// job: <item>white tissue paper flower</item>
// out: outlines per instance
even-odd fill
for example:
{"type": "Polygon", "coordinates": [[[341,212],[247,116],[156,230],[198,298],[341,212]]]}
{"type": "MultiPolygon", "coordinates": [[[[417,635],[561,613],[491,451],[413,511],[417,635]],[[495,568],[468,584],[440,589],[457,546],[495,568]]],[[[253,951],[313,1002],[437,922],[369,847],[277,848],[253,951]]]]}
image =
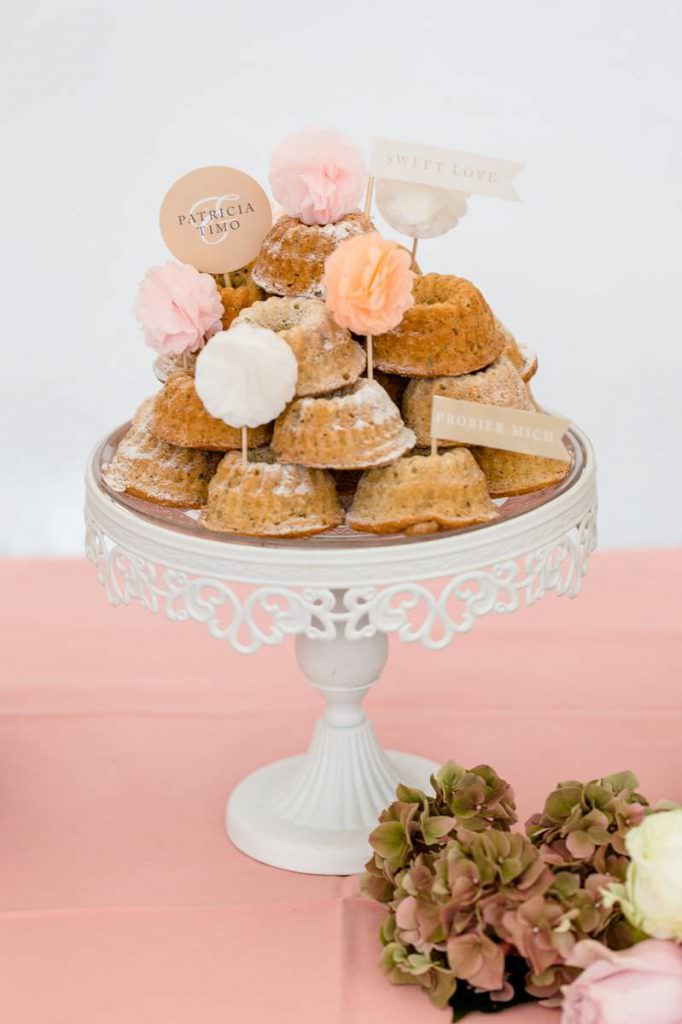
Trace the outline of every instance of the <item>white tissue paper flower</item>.
{"type": "Polygon", "coordinates": [[[376,184],[376,202],[380,212],[389,225],[402,234],[412,238],[429,238],[441,235],[452,229],[466,212],[468,194],[461,191],[446,189],[417,183],[380,179],[376,184]]]}
{"type": "Polygon", "coordinates": [[[298,366],[295,355],[284,339],[271,330],[246,323],[235,323],[227,330],[215,334],[204,347],[197,358],[195,380],[196,391],[209,414],[236,428],[247,427],[252,428],[274,420],[294,396],[297,382],[298,366]]]}

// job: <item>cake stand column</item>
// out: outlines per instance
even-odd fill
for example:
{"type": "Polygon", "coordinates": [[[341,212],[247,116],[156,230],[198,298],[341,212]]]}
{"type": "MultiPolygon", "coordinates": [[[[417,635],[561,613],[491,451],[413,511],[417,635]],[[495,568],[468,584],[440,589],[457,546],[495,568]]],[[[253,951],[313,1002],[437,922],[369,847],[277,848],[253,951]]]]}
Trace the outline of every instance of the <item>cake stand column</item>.
{"type": "MultiPolygon", "coordinates": [[[[366,694],[380,676],[388,657],[388,640],[384,633],[352,640],[345,636],[343,620],[338,620],[334,638],[319,639],[301,635],[296,638],[297,659],[305,677],[325,701],[325,709],[316,724],[308,753],[263,767],[238,784],[228,801],[226,826],[229,837],[244,852],[261,861],[285,869],[318,874],[349,874],[361,871],[369,855],[368,835],[376,823],[380,811],[393,800],[398,782],[423,788],[438,765],[419,756],[382,750],[361,704],[366,694]]],[[[337,608],[343,609],[343,591],[337,593],[337,608]]]]}

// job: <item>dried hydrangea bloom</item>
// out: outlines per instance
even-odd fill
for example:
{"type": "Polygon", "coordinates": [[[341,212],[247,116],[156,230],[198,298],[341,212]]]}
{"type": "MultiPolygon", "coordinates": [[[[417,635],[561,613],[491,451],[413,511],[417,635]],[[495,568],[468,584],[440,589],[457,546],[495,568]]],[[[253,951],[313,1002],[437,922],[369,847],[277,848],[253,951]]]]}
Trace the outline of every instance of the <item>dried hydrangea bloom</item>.
{"type": "Polygon", "coordinates": [[[561,782],[547,798],[543,812],[532,816],[526,824],[526,832],[548,862],[560,866],[581,867],[584,875],[596,872],[622,877],[627,866],[625,836],[630,828],[640,823],[648,807],[648,800],[637,792],[638,780],[631,772],[622,772],[585,783],[574,781],[561,782]]]}
{"type": "Polygon", "coordinates": [[[428,795],[420,790],[401,785],[396,790],[397,800],[380,815],[380,824],[369,838],[376,856],[390,873],[408,864],[415,854],[441,847],[460,832],[480,832],[493,826],[498,829],[508,830],[517,819],[513,791],[510,785],[489,766],[481,765],[468,770],[452,762],[447,762],[431,779],[433,793],[428,795]]]}
{"type": "MultiPolygon", "coordinates": [[[[391,982],[421,986],[435,1005],[490,1009],[492,1003],[537,998],[553,1005],[578,972],[569,959],[576,943],[589,938],[617,950],[631,945],[638,938],[618,907],[604,900],[603,892],[615,879],[608,866],[620,868],[622,832],[648,805],[636,791],[635,777],[623,774],[586,784],[564,783],[548,798],[543,815],[536,815],[528,825],[528,835],[509,830],[516,819],[513,794],[508,784],[486,765],[468,771],[449,762],[432,780],[433,796],[404,786],[397,789],[397,799],[384,813],[370,840],[374,852],[363,879],[364,892],[385,905],[388,913],[380,934],[384,945],[382,965],[391,982]],[[568,850],[567,835],[584,831],[592,845],[586,861],[568,850]]],[[[588,853],[587,841],[579,834],[569,845],[588,853]]]]}

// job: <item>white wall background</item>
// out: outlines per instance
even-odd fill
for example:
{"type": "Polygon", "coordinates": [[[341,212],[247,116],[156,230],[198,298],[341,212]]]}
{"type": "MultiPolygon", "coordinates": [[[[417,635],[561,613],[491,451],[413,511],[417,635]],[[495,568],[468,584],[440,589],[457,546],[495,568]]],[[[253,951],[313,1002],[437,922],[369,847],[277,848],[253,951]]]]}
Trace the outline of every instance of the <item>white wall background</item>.
{"type": "Polygon", "coordinates": [[[571,416],[593,436],[600,460],[602,542],[609,546],[670,545],[682,542],[680,269],[682,150],[681,5],[673,0],[572,0],[565,2],[490,0],[349,0],[333,4],[296,0],[83,3],[19,1],[4,7],[0,75],[4,153],[2,164],[2,356],[0,370],[1,483],[0,552],[13,555],[81,553],[82,467],[98,436],[123,420],[154,387],[150,350],[144,347],[131,312],[137,282],[149,265],[167,258],[157,230],[158,205],[169,183],[188,169],[208,163],[232,163],[265,182],[271,146],[286,132],[310,125],[336,126],[366,145],[373,134],[471,150],[521,161],[527,168],[518,179],[521,205],[477,198],[455,233],[422,246],[423,267],[472,277],[507,324],[542,356],[535,392],[547,406],[571,416]]]}

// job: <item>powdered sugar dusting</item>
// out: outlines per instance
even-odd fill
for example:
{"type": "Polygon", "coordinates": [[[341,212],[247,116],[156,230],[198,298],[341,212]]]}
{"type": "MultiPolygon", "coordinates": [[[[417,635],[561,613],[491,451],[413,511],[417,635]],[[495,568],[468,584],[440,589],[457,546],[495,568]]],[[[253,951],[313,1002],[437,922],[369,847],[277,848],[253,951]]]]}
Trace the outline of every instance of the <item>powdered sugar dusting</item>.
{"type": "Polygon", "coordinates": [[[108,487],[117,493],[124,493],[132,487],[141,488],[156,500],[176,504],[191,494],[190,502],[196,499],[196,489],[201,487],[218,457],[199,450],[182,448],[157,439],[150,431],[155,397],[146,400],[137,410],[131,426],[120,442],[111,463],[102,467],[102,476],[108,487]]]}
{"type": "Polygon", "coordinates": [[[365,229],[361,222],[344,218],[334,223],[329,223],[319,228],[321,234],[332,239],[337,244],[353,236],[365,233],[365,229]]]}
{"type": "Polygon", "coordinates": [[[350,422],[346,419],[341,423],[331,425],[336,429],[365,428],[369,425],[380,426],[392,421],[401,420],[400,412],[387,393],[377,382],[363,378],[348,388],[328,396],[308,396],[299,400],[301,411],[310,408],[311,403],[326,401],[338,405],[339,414],[349,409],[354,416],[350,422]]]}
{"type": "Polygon", "coordinates": [[[269,475],[275,477],[277,481],[272,489],[274,494],[278,496],[299,495],[312,495],[313,489],[309,472],[301,467],[274,463],[263,467],[264,471],[269,475]]]}

